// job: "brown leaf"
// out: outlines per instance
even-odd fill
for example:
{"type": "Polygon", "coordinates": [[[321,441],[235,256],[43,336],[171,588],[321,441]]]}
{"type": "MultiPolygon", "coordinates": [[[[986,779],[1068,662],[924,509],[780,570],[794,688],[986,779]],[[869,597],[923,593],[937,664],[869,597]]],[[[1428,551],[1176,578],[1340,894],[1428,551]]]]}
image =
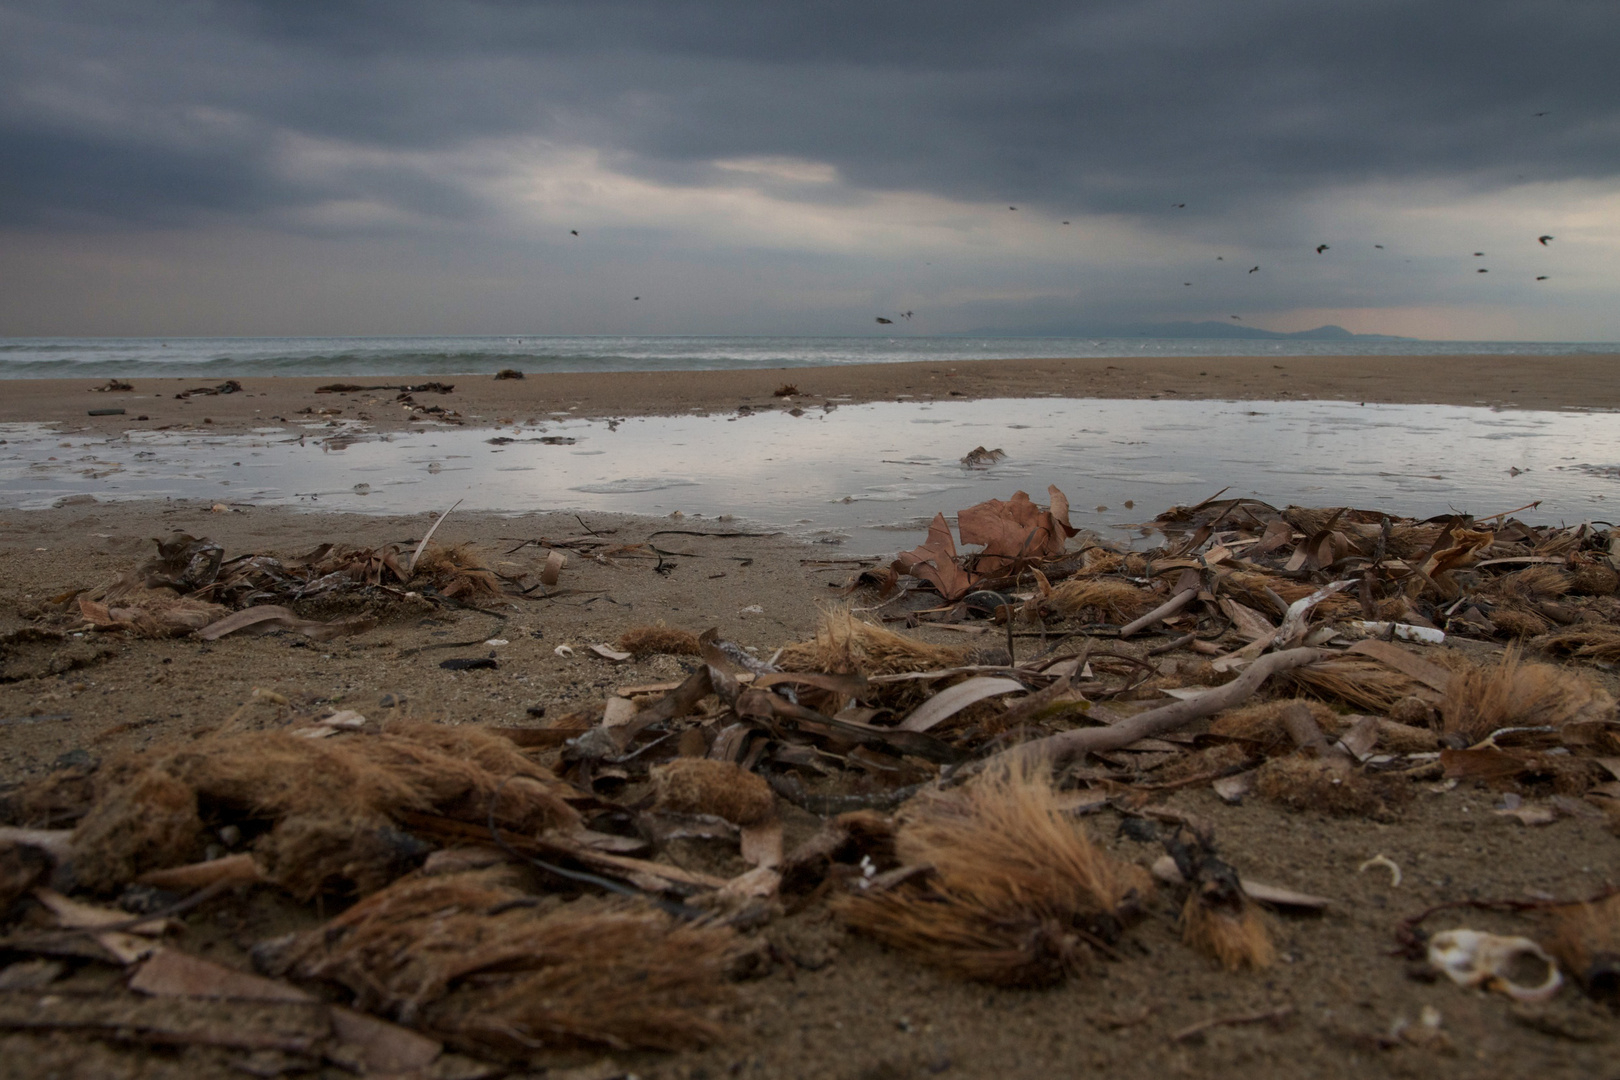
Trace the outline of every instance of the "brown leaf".
{"type": "Polygon", "coordinates": [[[914,576],[931,583],[946,601],[958,599],[970,591],[977,577],[963,570],[957,562],[958,557],[949,526],[942,513],[937,513],[930,526],[926,542],[918,548],[900,555],[893,564],[893,568],[900,573],[914,576]]]}

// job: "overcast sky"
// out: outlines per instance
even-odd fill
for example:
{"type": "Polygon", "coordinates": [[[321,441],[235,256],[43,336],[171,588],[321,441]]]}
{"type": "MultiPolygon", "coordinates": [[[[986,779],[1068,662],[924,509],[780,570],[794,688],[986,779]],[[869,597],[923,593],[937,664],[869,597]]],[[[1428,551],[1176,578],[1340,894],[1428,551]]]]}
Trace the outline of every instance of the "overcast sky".
{"type": "Polygon", "coordinates": [[[864,334],[906,310],[905,334],[1215,319],[1290,331],[1333,322],[1355,331],[1457,339],[1620,340],[1620,8],[1614,0],[962,0],[468,2],[464,0],[0,0],[0,335],[365,334],[864,334]]]}

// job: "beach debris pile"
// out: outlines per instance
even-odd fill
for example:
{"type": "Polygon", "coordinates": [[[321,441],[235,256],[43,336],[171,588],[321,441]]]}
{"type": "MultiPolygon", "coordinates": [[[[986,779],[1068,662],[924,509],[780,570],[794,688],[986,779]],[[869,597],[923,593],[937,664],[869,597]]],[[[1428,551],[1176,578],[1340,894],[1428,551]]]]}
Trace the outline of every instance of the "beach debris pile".
{"type": "MultiPolygon", "coordinates": [[[[678,658],[683,678],[627,685],[532,726],[443,725],[423,717],[308,712],[267,691],[187,743],[70,765],[0,796],[0,899],[11,904],[1,948],[20,963],[96,960],[129,968],[132,984],[166,985],[168,967],[206,964],[177,945],[178,915],[253,889],[299,903],[353,905],[251,950],[257,975],[216,967],[199,986],[239,977],[282,1004],[303,1054],[337,1060],[356,1053],[355,1017],[377,1025],[367,1046],[525,1062],[562,1047],[680,1049],[723,1039],[739,981],[794,962],[770,938],[784,914],[822,906],[852,931],[958,978],[1029,988],[1088,978],[1102,964],[1155,964],[1139,937],[1157,922],[1219,970],[1261,970],[1277,962],[1279,926],[1305,926],[1336,901],[1244,874],[1247,854],[1220,842],[1220,808],[1254,798],[1296,812],[1396,822],[1419,792],[1483,785],[1523,827],[1587,817],[1620,833],[1620,716],[1601,675],[1620,657],[1620,533],[1592,526],[1528,526],[1507,515],[1410,520],[1348,509],[1273,508],[1252,499],[1209,500],[1156,518],[1168,542],[1153,551],[1127,551],[1075,530],[1056,487],[1043,507],[1021,492],[935,519],[924,545],[856,575],[847,590],[863,606],[829,605],[814,635],[763,657],[709,630],[638,624],[592,652],[608,664],[659,654],[678,658]],[[1214,796],[1196,815],[1172,797],[1193,790],[1214,796]],[[949,627],[957,643],[922,640],[925,627],[949,627]]],[[[226,559],[211,541],[177,537],[119,585],[72,599],[101,633],[208,635],[249,613],[310,633],[286,602],[338,593],[411,590],[444,603],[512,603],[533,593],[462,551],[430,548],[431,531],[413,550],[324,548],[298,560],[226,559]]],[[[1585,896],[1454,900],[1398,923],[1395,944],[1434,975],[1534,1004],[1572,984],[1614,1002],[1620,969],[1620,898],[1612,889],[1585,896]],[[1522,937],[1421,925],[1438,912],[1505,911],[1526,921],[1522,937]]],[[[657,547],[581,539],[576,557],[666,559],[657,547]]],[[[1400,883],[1401,866],[1381,855],[1361,867],[1400,883]]],[[[553,547],[541,584],[555,587],[564,556],[553,547]]]]}

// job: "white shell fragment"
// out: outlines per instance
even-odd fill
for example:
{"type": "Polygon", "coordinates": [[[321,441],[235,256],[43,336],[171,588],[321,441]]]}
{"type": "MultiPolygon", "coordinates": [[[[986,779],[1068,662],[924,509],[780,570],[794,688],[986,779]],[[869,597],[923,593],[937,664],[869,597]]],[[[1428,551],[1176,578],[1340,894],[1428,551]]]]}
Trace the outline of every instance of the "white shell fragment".
{"type": "Polygon", "coordinates": [[[1436,629],[1403,623],[1391,623],[1383,621],[1368,621],[1356,620],[1347,624],[1352,628],[1372,637],[1381,637],[1392,634],[1395,639],[1432,644],[1442,644],[1445,640],[1444,632],[1436,629]]]}
{"type": "Polygon", "coordinates": [[[574,651],[571,646],[564,644],[555,647],[553,651],[556,656],[564,658],[569,658],[574,656],[574,651]]]}
{"type": "Polygon", "coordinates": [[[1459,985],[1467,987],[1478,986],[1503,993],[1520,1002],[1538,1002],[1547,1000],[1557,992],[1563,983],[1555,961],[1532,940],[1517,936],[1502,936],[1466,929],[1439,932],[1430,939],[1428,961],[1459,985]],[[1545,978],[1540,982],[1527,984],[1514,981],[1515,976],[1524,977],[1527,971],[1545,970],[1545,978]]]}

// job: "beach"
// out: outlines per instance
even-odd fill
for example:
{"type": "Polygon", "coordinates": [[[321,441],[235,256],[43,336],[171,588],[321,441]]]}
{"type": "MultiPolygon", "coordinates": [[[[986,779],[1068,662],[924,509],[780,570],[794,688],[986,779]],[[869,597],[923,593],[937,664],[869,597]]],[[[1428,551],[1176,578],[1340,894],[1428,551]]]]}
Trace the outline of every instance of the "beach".
{"type": "MultiPolygon", "coordinates": [[[[1333,899],[1325,914],[1272,919],[1283,960],[1269,971],[1234,976],[1179,948],[1170,920],[1156,920],[1131,962],[1102,962],[1053,991],[992,989],[921,967],[844,928],[821,903],[793,905],[761,932],[778,959],[740,987],[733,1037],[706,1050],[556,1054],[551,1075],[678,1077],[737,1075],[815,1077],[1046,1076],[1088,1066],[1098,1074],[1142,1080],[1172,1072],[1279,1080],[1289,1076],[1595,1075],[1609,1060],[1605,1044],[1558,1031],[1616,1032],[1612,1015],[1567,997],[1513,1022],[1502,998],[1409,978],[1407,963],[1389,956],[1395,920],[1461,893],[1477,897],[1590,894],[1615,875],[1617,842],[1601,817],[1574,815],[1541,830],[1493,814],[1502,796],[1483,786],[1420,784],[1400,822],[1293,812],[1255,799],[1228,806],[1204,784],[1167,792],[1161,805],[1217,826],[1222,846],[1246,875],[1333,899]],[[1426,1044],[1399,1035],[1440,998],[1446,1038],[1426,1044]],[[1357,869],[1380,854],[1406,869],[1406,884],[1357,869]],[[1214,1020],[1209,1033],[1181,1038],[1188,1026],[1214,1020]]],[[[554,584],[480,609],[398,602],[367,631],[323,641],[300,635],[153,638],[107,633],[11,642],[0,692],[1,783],[15,784],[68,764],[205,741],[274,696],[296,715],[351,708],[375,725],[416,718],[449,725],[540,726],[631,686],[679,682],[693,657],[609,658],[592,651],[648,624],[699,633],[712,627],[759,658],[814,635],[828,605],[877,602],[848,588],[865,563],[834,550],[699,519],[599,514],[456,513],[439,525],[435,542],[467,546],[492,570],[528,588],[540,582],[551,550],[566,557],[554,584]],[[442,661],[482,659],[494,666],[452,671],[442,661]]],[[[98,390],[106,380],[13,380],[0,383],[0,423],[49,423],[65,433],[158,430],[244,432],[268,424],[342,420],[385,433],[425,423],[411,405],[441,407],[469,429],[577,418],[703,414],[877,402],[1026,397],[1421,403],[1524,409],[1620,409],[1619,356],[1039,359],[728,371],[329,379],[245,377],[227,394],[216,381],[136,377],[130,390],[98,390]],[[403,389],[433,380],[454,384],[451,393],[403,389]],[[334,382],[363,388],[320,393],[334,382]]],[[[77,503],[0,515],[0,635],[61,620],[72,595],[129,573],[175,532],[217,541],[225,555],[297,556],[325,543],[410,552],[445,507],[385,516],[178,501],[77,503]]],[[[40,1075],[47,1066],[82,1075],[215,1075],[223,1054],[197,1047],[163,1061],[59,1036],[10,1036],[2,1075],[40,1075]],[[41,1072],[15,1068],[23,1051],[41,1072]]],[[[187,917],[185,949],[245,970],[250,946],[272,933],[315,925],[312,909],[261,892],[187,917]]],[[[1120,821],[1105,813],[1092,822],[1097,842],[1125,858],[1150,861],[1158,849],[1116,834],[1120,821]]],[[[1001,643],[1000,634],[924,626],[906,632],[933,645],[1001,643]]],[[[737,867],[691,843],[672,849],[690,868],[732,873],[737,867]]],[[[817,832],[817,816],[784,806],[788,850],[817,832]]],[[[1512,931],[1505,916],[1480,912],[1469,924],[1512,931]]],[[[340,619],[361,610],[340,605],[304,615],[340,619]]],[[[101,989],[89,968],[73,986],[101,989]]],[[[1620,692],[1612,670],[1594,676],[1620,692]]]]}
{"type": "Polygon", "coordinates": [[[583,417],[709,413],[801,404],[1052,396],[1120,399],[1321,400],[1468,405],[1531,409],[1620,408],[1620,355],[1526,356],[1407,356],[1022,359],[841,365],[836,367],[666,372],[551,373],[501,381],[488,376],[244,377],[238,393],[177,395],[220,387],[222,379],[135,378],[128,392],[94,392],[106,379],[14,379],[1,382],[0,422],[28,421],[71,424],[100,432],[210,425],[221,430],[242,430],[278,417],[291,421],[317,414],[362,421],[376,430],[398,430],[410,425],[411,408],[396,400],[403,387],[438,381],[454,386],[453,394],[416,393],[417,404],[455,410],[471,426],[494,426],[562,413],[583,417]],[[338,393],[316,393],[332,384],[377,388],[338,393]],[[92,417],[91,410],[123,408],[121,415],[92,417]],[[790,403],[777,391],[794,389],[790,403]]]}

